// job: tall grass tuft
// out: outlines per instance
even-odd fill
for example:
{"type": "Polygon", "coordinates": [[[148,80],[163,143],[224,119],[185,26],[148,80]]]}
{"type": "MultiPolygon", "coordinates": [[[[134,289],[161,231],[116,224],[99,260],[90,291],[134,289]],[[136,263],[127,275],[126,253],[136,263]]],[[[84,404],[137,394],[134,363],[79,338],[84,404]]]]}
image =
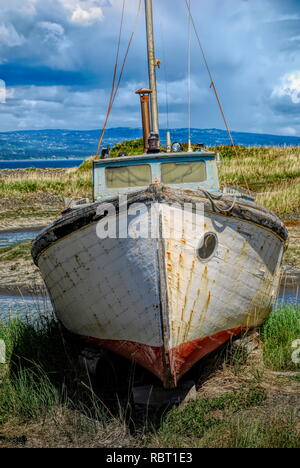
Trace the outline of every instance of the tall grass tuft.
{"type": "Polygon", "coordinates": [[[61,365],[64,360],[62,355],[59,363],[59,356],[61,348],[55,336],[53,322],[47,319],[43,319],[43,324],[31,324],[15,318],[7,324],[0,324],[0,338],[6,343],[6,370],[3,374],[0,396],[0,423],[12,417],[18,417],[22,419],[32,419],[44,416],[54,408],[63,403],[64,397],[63,386],[55,385],[58,380],[56,375],[62,372],[61,365]]]}
{"type": "Polygon", "coordinates": [[[5,421],[9,418],[16,417],[22,420],[38,420],[45,417],[54,410],[65,403],[62,393],[53,384],[49,378],[42,369],[36,366],[36,369],[28,369],[20,367],[16,373],[10,375],[10,379],[5,379],[1,387],[0,398],[0,423],[5,421]]]}
{"type": "Polygon", "coordinates": [[[282,306],[278,309],[275,309],[262,329],[263,353],[264,362],[266,366],[276,371],[283,371],[288,370],[295,371],[300,370],[300,365],[293,362],[292,357],[293,349],[292,344],[295,340],[300,339],[300,306],[282,306]]]}
{"type": "Polygon", "coordinates": [[[0,390],[0,424],[12,418],[24,420],[39,420],[54,412],[59,408],[62,411],[72,410],[81,414],[88,420],[92,420],[104,426],[109,414],[93,391],[86,373],[78,369],[77,363],[71,356],[75,353],[75,349],[71,350],[65,343],[59,325],[54,319],[47,317],[42,317],[33,323],[19,319],[12,320],[5,324],[0,324],[0,338],[6,343],[6,364],[2,366],[0,390]]]}

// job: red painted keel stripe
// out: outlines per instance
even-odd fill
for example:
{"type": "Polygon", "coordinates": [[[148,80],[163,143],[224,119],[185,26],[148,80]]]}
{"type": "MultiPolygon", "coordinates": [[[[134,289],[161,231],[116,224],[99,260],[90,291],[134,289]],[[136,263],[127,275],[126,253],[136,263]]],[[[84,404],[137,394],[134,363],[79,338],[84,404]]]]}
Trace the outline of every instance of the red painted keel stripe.
{"type": "MultiPolygon", "coordinates": [[[[247,330],[248,329],[242,327],[220,332],[212,336],[196,340],[182,344],[174,348],[169,351],[170,369],[173,380],[173,385],[176,386],[179,379],[197,362],[202,358],[218,348],[232,338],[247,330]]],[[[167,373],[165,368],[164,351],[164,347],[154,347],[134,342],[126,341],[102,340],[88,337],[88,341],[96,343],[105,348],[126,358],[134,361],[161,379],[164,384],[167,385],[166,378],[167,373]]]]}

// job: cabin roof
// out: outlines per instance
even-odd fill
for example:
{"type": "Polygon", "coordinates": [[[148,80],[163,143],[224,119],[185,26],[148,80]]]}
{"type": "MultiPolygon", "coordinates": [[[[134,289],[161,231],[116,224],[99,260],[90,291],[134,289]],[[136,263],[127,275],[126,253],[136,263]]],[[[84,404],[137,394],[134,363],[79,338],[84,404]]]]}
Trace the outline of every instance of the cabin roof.
{"type": "Polygon", "coordinates": [[[93,164],[98,166],[99,165],[115,164],[131,162],[144,161],[150,162],[152,161],[161,160],[172,159],[173,161],[177,159],[198,157],[209,160],[214,159],[217,153],[213,152],[206,151],[204,152],[195,152],[191,153],[187,152],[172,153],[168,153],[164,152],[165,153],[148,154],[146,153],[141,155],[133,156],[127,156],[111,158],[104,159],[98,160],[94,160],[93,164]]]}

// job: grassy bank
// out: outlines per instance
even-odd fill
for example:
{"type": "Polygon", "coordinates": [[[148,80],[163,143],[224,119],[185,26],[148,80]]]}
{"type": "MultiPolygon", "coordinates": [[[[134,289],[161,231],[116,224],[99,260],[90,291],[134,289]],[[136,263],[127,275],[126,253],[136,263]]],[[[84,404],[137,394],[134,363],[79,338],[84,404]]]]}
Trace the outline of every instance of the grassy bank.
{"type": "MultiPolygon", "coordinates": [[[[7,364],[0,366],[0,446],[53,447],[160,447],[164,448],[219,447],[249,448],[258,447],[300,447],[300,428],[297,413],[300,401],[299,386],[295,376],[274,374],[273,369],[284,371],[300,369],[292,363],[292,344],[295,338],[300,338],[299,322],[300,308],[285,307],[274,312],[262,330],[261,336],[245,337],[231,345],[225,352],[212,355],[205,366],[205,373],[200,372],[196,395],[193,400],[165,411],[154,426],[147,419],[145,427],[136,427],[130,405],[120,401],[113,411],[99,395],[99,388],[105,385],[104,373],[100,379],[98,387],[93,387],[85,369],[81,371],[73,357],[77,348],[65,341],[60,329],[54,320],[45,318],[33,324],[16,320],[0,325],[0,339],[5,341],[7,352],[7,364]],[[284,357],[278,365],[277,354],[284,357]]],[[[101,366],[107,366],[107,362],[101,360],[101,366]]],[[[147,408],[147,413],[150,418],[151,409],[147,408]]]]}
{"type": "Polygon", "coordinates": [[[36,171],[10,171],[10,175],[0,179],[0,192],[3,197],[24,200],[34,199],[39,193],[48,194],[49,199],[56,196],[60,198],[74,196],[75,198],[80,197],[85,195],[90,196],[91,184],[91,175],[90,171],[74,170],[73,169],[51,173],[47,171],[37,169],[36,171]]]}
{"type": "MultiPolygon", "coordinates": [[[[296,308],[287,306],[274,311],[267,322],[262,329],[263,357],[265,365],[276,371],[284,371],[288,370],[300,372],[300,361],[298,364],[291,359],[291,356],[293,348],[293,343],[300,339],[300,307],[296,308]]],[[[295,349],[300,347],[300,340],[298,347],[295,343],[295,349]]],[[[299,354],[299,362],[300,360],[300,352],[299,354]]]]}
{"type": "Polygon", "coordinates": [[[16,261],[20,260],[31,261],[31,251],[32,241],[28,241],[20,242],[16,244],[11,245],[7,247],[1,247],[0,250],[0,262],[7,262],[16,261]]]}
{"type": "MultiPolygon", "coordinates": [[[[296,147],[280,148],[276,147],[266,148],[252,148],[238,147],[234,150],[230,147],[222,146],[211,149],[220,152],[222,159],[222,163],[220,167],[220,176],[222,185],[238,185],[249,188],[258,195],[257,201],[264,206],[275,211],[281,215],[300,215],[300,170],[299,166],[300,148],[296,147]]],[[[43,170],[29,171],[18,171],[0,172],[0,195],[2,200],[14,200],[19,203],[26,202],[34,206],[34,202],[39,199],[55,202],[57,207],[63,203],[63,198],[82,198],[91,197],[92,188],[91,167],[91,162],[87,161],[80,168],[62,171],[47,171],[43,170]]],[[[112,156],[116,156],[123,150],[128,154],[142,154],[142,144],[141,140],[116,145],[112,152],[112,156]]]]}
{"type": "Polygon", "coordinates": [[[299,163],[300,155],[300,147],[294,147],[250,148],[238,147],[235,152],[229,147],[219,147],[220,152],[223,157],[223,162],[220,173],[222,184],[235,184],[250,188],[253,192],[258,194],[257,198],[257,202],[263,206],[276,212],[281,215],[299,215],[300,211],[300,167],[299,163]]]}

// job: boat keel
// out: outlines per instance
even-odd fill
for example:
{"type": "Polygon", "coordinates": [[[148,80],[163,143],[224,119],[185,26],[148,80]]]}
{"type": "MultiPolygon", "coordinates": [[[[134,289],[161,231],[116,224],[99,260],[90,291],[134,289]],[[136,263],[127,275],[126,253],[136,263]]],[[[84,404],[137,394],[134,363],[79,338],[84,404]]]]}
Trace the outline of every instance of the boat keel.
{"type": "Polygon", "coordinates": [[[160,379],[166,389],[176,388],[180,379],[194,364],[207,355],[212,352],[231,339],[248,330],[245,328],[237,328],[220,332],[214,335],[183,344],[168,351],[168,359],[165,358],[165,352],[164,347],[155,347],[128,341],[103,340],[89,337],[88,341],[135,362],[152,373],[160,379]]]}

